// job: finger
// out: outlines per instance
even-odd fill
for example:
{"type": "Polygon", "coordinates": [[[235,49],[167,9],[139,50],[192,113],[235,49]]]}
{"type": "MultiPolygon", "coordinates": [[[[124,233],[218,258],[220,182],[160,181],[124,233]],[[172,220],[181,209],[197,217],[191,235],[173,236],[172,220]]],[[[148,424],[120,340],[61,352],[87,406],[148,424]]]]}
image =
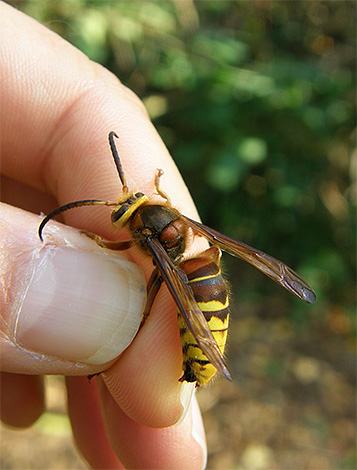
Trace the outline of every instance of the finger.
{"type": "Polygon", "coordinates": [[[67,374],[88,374],[100,371],[123,351],[133,339],[139,327],[145,299],[145,280],[141,271],[136,265],[111,253],[107,254],[88,238],[64,226],[52,226],[50,243],[45,245],[40,242],[37,235],[39,217],[4,204],[0,204],[1,211],[0,226],[1,261],[0,270],[1,337],[0,342],[2,357],[1,366],[4,371],[28,374],[62,373],[67,374]]]}
{"type": "Polygon", "coordinates": [[[41,415],[45,409],[44,398],[43,377],[32,375],[33,376],[18,374],[14,374],[2,372],[0,378],[0,394],[1,398],[0,402],[1,416],[1,420],[6,424],[17,427],[26,427],[32,425],[41,415]]]}
{"type": "Polygon", "coordinates": [[[165,469],[183,468],[198,469],[204,468],[206,459],[206,447],[202,422],[197,403],[194,396],[190,409],[185,418],[179,425],[158,429],[144,426],[128,417],[117,405],[112,396],[106,389],[103,381],[99,380],[98,384],[101,400],[101,407],[108,438],[114,451],[126,468],[165,469]]]}
{"type": "Polygon", "coordinates": [[[180,384],[179,380],[182,374],[182,356],[181,345],[177,321],[171,321],[172,318],[176,319],[176,310],[168,293],[163,290],[158,294],[152,313],[132,344],[113,365],[103,373],[103,379],[118,405],[131,419],[138,421],[144,425],[154,427],[165,427],[175,424],[187,411],[195,384],[180,384]]]}
{"type": "Polygon", "coordinates": [[[9,178],[2,174],[0,176],[1,197],[1,201],[13,206],[38,214],[41,212],[48,213],[58,204],[54,197],[47,193],[39,191],[15,180],[9,178]]]}
{"type": "MultiPolygon", "coordinates": [[[[105,69],[94,63],[59,37],[28,17],[1,2],[0,9],[4,21],[0,33],[0,52],[4,58],[0,72],[1,100],[2,107],[7,110],[2,122],[2,172],[13,179],[54,194],[61,204],[69,201],[91,196],[88,191],[98,199],[115,199],[121,191],[118,177],[109,150],[107,139],[109,131],[115,130],[120,137],[117,143],[129,186],[136,187],[149,194],[154,191],[154,175],[156,168],[163,168],[166,176],[162,181],[163,189],[170,188],[170,197],[184,206],[191,215],[197,215],[187,190],[168,152],[151,123],[140,100],[105,69]],[[13,80],[20,68],[23,72],[19,79],[13,80]],[[38,83],[37,93],[33,94],[33,83],[38,83]]],[[[109,219],[99,210],[88,219],[87,211],[78,210],[75,215],[67,213],[68,220],[76,221],[77,225],[85,223],[89,230],[96,229],[109,235],[113,233],[109,219]]]]}
{"type": "Polygon", "coordinates": [[[124,469],[124,467],[120,462],[112,449],[107,437],[104,425],[100,407],[98,390],[95,383],[89,383],[87,379],[82,377],[66,377],[68,412],[72,428],[75,441],[78,448],[91,467],[101,469],[124,469]]]}
{"type": "MultiPolygon", "coordinates": [[[[193,404],[186,418],[180,425],[163,429],[155,429],[143,426],[130,419],[117,405],[101,379],[98,379],[99,394],[95,391],[96,389],[82,379],[78,378],[67,378],[69,411],[76,442],[84,456],[94,468],[107,468],[100,459],[105,459],[107,454],[112,458],[112,451],[108,450],[109,442],[117,457],[126,468],[156,468],[186,468],[195,469],[204,468],[206,456],[206,449],[203,426],[196,400],[193,400],[193,404]],[[101,406],[101,415],[99,411],[99,399],[101,406]]],[[[119,468],[113,464],[113,468],[119,468]]]]}

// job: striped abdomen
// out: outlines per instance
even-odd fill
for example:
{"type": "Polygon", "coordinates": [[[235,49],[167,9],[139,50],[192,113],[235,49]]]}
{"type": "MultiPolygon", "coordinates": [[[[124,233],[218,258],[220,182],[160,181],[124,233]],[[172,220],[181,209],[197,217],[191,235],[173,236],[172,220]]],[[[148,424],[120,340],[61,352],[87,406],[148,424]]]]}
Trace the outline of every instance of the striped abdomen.
{"type": "MultiPolygon", "coordinates": [[[[221,254],[220,249],[216,246],[212,246],[198,257],[187,260],[181,263],[180,267],[185,272],[197,303],[200,309],[203,313],[222,354],[223,355],[226,341],[229,319],[229,313],[228,309],[229,303],[227,288],[220,269],[220,258],[221,254]]],[[[178,320],[183,352],[183,375],[180,380],[182,381],[193,382],[197,381],[197,386],[207,384],[211,378],[215,375],[216,369],[210,362],[198,346],[193,336],[187,327],[180,313],[178,311],[178,320]]]]}

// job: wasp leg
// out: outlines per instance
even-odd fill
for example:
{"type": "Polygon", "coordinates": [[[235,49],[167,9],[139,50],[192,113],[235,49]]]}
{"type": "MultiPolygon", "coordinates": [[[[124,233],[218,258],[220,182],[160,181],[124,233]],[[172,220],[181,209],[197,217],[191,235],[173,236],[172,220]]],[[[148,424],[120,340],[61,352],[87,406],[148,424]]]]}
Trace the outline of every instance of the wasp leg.
{"type": "Polygon", "coordinates": [[[169,203],[170,203],[170,199],[168,195],[160,188],[160,179],[164,172],[162,169],[158,169],[156,170],[155,179],[155,186],[157,194],[158,194],[169,203]]]}
{"type": "Polygon", "coordinates": [[[85,235],[95,241],[100,247],[105,248],[112,250],[116,250],[121,251],[126,250],[130,248],[132,244],[132,240],[120,241],[112,241],[106,240],[102,237],[100,236],[84,230],[81,230],[80,233],[85,235]]]}
{"type": "Polygon", "coordinates": [[[102,374],[102,372],[97,372],[99,373],[96,373],[88,375],[87,376],[88,383],[91,384],[91,381],[93,378],[102,374]]]}
{"type": "Polygon", "coordinates": [[[147,285],[147,300],[143,314],[143,317],[139,329],[143,326],[150,313],[152,305],[160,288],[163,281],[156,267],[151,275],[147,285]]]}

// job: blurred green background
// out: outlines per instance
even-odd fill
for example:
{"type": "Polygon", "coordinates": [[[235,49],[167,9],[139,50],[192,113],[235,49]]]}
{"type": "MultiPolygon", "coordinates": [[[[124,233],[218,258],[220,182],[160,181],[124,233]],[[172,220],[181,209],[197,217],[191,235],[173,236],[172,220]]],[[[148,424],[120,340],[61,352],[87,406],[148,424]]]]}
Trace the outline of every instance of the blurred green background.
{"type": "MultiPolygon", "coordinates": [[[[316,290],[318,302],[311,306],[299,301],[245,263],[225,256],[224,263],[232,292],[232,321],[227,360],[234,379],[232,386],[222,380],[198,393],[204,415],[209,453],[208,469],[306,469],[310,470],[355,469],[355,215],[356,188],[355,115],[355,73],[356,3],[352,1],[193,1],[189,0],[143,1],[44,1],[8,2],[35,18],[112,71],[143,100],[156,127],[170,151],[188,186],[205,224],[281,259],[300,273],[316,290]]],[[[65,468],[83,468],[75,460],[65,468]]],[[[13,468],[10,457],[3,468],[13,468]]],[[[47,459],[46,468],[54,468],[47,459]]]]}

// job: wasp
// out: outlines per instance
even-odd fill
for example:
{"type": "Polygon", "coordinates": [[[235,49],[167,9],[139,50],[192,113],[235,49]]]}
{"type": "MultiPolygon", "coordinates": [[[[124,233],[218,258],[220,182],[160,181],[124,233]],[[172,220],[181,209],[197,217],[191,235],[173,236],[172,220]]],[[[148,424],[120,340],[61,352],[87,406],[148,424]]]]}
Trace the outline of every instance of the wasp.
{"type": "Polygon", "coordinates": [[[165,283],[177,307],[183,355],[183,374],[179,381],[196,382],[196,386],[205,385],[218,372],[230,381],[231,376],[224,358],[224,353],[229,319],[227,287],[221,273],[220,265],[221,249],[251,264],[273,280],[298,297],[308,303],[316,302],[316,294],[306,281],[284,263],[265,253],[220,233],[182,214],[173,207],[168,196],[160,187],[159,182],[164,171],[158,169],[155,176],[155,187],[158,194],[163,200],[162,204],[152,203],[144,193],[129,191],[114,138],[119,138],[115,132],[109,132],[109,143],[122,187],[122,194],[117,202],[89,199],[68,203],[56,209],[43,219],[38,230],[39,238],[43,241],[42,233],[45,226],[56,215],[73,208],[82,206],[99,205],[112,206],[111,220],[114,227],[121,229],[128,226],[132,238],[127,241],[108,241],[99,236],[86,233],[102,247],[118,250],[125,250],[135,244],[146,254],[152,257],[154,268],[147,285],[147,302],[143,314],[142,325],[148,316],[156,296],[162,284],[165,283]],[[184,259],[189,229],[195,235],[205,237],[212,246],[197,257],[184,259]]]}

